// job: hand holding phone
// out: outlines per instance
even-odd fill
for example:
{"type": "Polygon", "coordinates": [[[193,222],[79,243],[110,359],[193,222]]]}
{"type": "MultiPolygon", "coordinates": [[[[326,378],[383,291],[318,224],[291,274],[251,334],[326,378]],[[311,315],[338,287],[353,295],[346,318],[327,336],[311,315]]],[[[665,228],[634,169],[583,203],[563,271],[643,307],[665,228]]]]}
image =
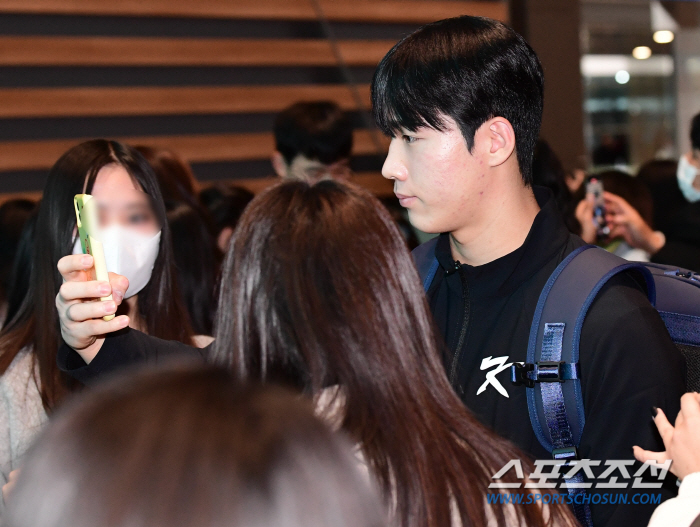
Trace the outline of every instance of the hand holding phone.
{"type": "Polygon", "coordinates": [[[586,193],[587,199],[591,200],[594,204],[593,215],[593,221],[595,225],[598,238],[605,238],[610,234],[610,230],[605,218],[605,207],[603,181],[595,177],[591,177],[586,185],[586,193]]]}
{"type": "MultiPolygon", "coordinates": [[[[109,278],[102,244],[99,238],[99,220],[97,208],[97,202],[90,194],[79,194],[74,197],[74,205],[76,213],[78,232],[83,253],[93,256],[94,265],[93,266],[94,280],[109,282],[109,278]]],[[[108,321],[113,319],[115,314],[103,316],[103,320],[108,321]]],[[[113,300],[111,295],[99,298],[102,301],[113,300]]]]}

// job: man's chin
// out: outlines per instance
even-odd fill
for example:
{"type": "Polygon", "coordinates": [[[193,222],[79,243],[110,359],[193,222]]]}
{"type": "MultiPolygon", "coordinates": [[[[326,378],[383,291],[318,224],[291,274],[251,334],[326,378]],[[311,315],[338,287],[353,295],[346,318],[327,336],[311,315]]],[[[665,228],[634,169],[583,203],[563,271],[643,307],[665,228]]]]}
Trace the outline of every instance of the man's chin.
{"type": "Polygon", "coordinates": [[[435,221],[423,214],[417,213],[408,208],[408,218],[412,226],[422,232],[428,234],[439,234],[446,231],[441,229],[439,225],[435,221]]]}

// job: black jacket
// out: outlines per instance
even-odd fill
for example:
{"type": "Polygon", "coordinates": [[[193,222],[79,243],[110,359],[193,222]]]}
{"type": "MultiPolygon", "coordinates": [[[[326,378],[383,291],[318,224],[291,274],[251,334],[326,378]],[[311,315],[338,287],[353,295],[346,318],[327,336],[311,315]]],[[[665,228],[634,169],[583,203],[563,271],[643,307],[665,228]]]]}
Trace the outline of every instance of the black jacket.
{"type": "MultiPolygon", "coordinates": [[[[523,245],[512,253],[482,266],[459,265],[452,257],[448,234],[441,235],[434,251],[440,265],[428,292],[428,301],[438,329],[446,343],[443,358],[449,380],[463,401],[483,423],[509,439],[537,459],[552,459],[535,438],[527,409],[525,387],[510,384],[509,369],[502,366],[514,362],[525,362],[530,327],[540,293],[551,273],[566,256],[584,243],[578,236],[569,233],[555,208],[551,193],[536,188],[536,197],[541,208],[523,245]],[[486,374],[500,368],[495,383],[487,383],[486,374]]],[[[597,460],[632,459],[632,445],[661,452],[664,447],[651,419],[651,406],[663,408],[672,420],[676,417],[685,385],[685,365],[656,310],[650,305],[642,288],[631,277],[622,275],[607,284],[592,305],[582,329],[580,359],[586,422],[579,449],[580,457],[597,460]]],[[[648,522],[654,507],[637,505],[591,506],[595,526],[643,526],[648,522]]],[[[671,489],[663,498],[673,495],[671,489]]]]}

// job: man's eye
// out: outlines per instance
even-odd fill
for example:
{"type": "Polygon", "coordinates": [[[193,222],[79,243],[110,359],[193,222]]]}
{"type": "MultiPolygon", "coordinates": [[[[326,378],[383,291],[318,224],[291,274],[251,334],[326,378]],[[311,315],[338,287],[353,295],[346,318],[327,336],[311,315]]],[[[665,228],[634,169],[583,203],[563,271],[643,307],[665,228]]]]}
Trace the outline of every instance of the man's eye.
{"type": "Polygon", "coordinates": [[[415,142],[416,140],[417,142],[417,138],[407,135],[403,135],[403,139],[405,142],[410,144],[415,142]]]}

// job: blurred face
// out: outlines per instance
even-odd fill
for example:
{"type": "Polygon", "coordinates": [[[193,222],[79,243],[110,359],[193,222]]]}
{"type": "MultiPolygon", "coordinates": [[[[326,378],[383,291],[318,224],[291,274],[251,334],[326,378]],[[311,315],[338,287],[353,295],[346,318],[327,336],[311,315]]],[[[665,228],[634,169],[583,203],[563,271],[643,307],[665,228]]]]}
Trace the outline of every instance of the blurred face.
{"type": "Polygon", "coordinates": [[[117,224],[146,235],[155,235],[160,229],[153,207],[151,199],[131,177],[121,164],[105,165],[98,173],[91,192],[93,196],[99,202],[100,222],[102,228],[117,224]]]}
{"type": "Polygon", "coordinates": [[[302,155],[297,155],[287,167],[286,173],[286,177],[310,182],[314,182],[322,179],[329,178],[341,180],[346,180],[350,178],[349,164],[349,160],[341,160],[331,165],[327,165],[317,160],[310,159],[302,155]]]}
{"type": "Polygon", "coordinates": [[[699,169],[700,169],[700,149],[692,149],[690,154],[688,157],[688,161],[694,166],[699,169]]]}
{"type": "Polygon", "coordinates": [[[382,170],[383,177],[394,181],[394,191],[403,207],[407,209],[410,221],[416,228],[429,233],[454,232],[474,222],[482,213],[482,202],[488,179],[486,175],[488,167],[485,161],[484,145],[480,138],[483,133],[482,127],[477,131],[473,153],[469,152],[465,139],[453,119],[445,118],[446,130],[441,132],[427,127],[421,128],[414,133],[404,130],[391,140],[388,156],[382,170]]]}

